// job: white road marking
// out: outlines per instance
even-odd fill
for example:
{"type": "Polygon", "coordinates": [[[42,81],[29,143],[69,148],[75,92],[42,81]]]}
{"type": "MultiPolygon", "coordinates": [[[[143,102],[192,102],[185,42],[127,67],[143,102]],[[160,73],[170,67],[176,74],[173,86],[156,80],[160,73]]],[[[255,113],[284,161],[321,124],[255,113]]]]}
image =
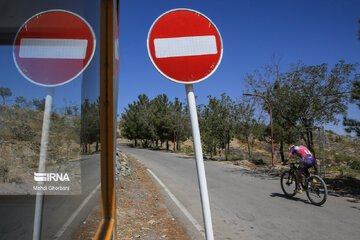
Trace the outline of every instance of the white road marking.
{"type": "Polygon", "coordinates": [[[19,57],[22,58],[37,58],[60,59],[84,59],[86,55],[87,43],[88,41],[85,39],[54,39],[32,38],[22,38],[20,42],[19,57]]]}
{"type": "Polygon", "coordinates": [[[166,38],[162,38],[154,39],[155,52],[156,58],[182,57],[187,56],[209,55],[213,54],[217,54],[217,49],[216,40],[215,36],[212,35],[208,36],[198,36],[186,37],[166,38]]]}
{"type": "Polygon", "coordinates": [[[54,239],[57,239],[61,237],[62,235],[71,224],[75,218],[83,208],[95,194],[99,189],[100,189],[101,185],[100,183],[87,197],[76,210],[70,217],[66,222],[60,229],[56,234],[54,237],[54,239]]]}
{"type": "Polygon", "coordinates": [[[205,235],[203,227],[198,223],[195,219],[181,203],[172,193],[160,179],[149,169],[147,169],[148,171],[157,181],[163,188],[165,191],[174,202],[189,220],[200,233],[205,239],[205,235]]]}

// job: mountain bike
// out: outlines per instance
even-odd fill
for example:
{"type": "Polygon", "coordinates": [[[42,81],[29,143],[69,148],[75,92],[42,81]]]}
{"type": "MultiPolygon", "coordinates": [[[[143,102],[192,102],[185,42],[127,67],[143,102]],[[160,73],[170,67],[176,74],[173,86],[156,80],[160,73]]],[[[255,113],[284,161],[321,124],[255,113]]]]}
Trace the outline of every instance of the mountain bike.
{"type": "MultiPolygon", "coordinates": [[[[312,204],[319,206],[325,203],[327,199],[327,195],[328,193],[326,185],[324,181],[320,176],[316,175],[307,176],[304,172],[302,172],[303,180],[301,184],[304,191],[305,191],[308,198],[312,204]]],[[[297,191],[298,182],[297,175],[297,163],[293,162],[289,162],[290,169],[282,173],[281,178],[281,187],[286,197],[292,197],[296,195],[297,191]]]]}

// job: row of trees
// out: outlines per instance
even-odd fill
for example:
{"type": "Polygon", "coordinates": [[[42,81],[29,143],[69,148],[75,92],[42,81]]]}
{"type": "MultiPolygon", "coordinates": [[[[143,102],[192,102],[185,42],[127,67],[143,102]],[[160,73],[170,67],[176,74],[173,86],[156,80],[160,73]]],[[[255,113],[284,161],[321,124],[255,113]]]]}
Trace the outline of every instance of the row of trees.
{"type": "MultiPolygon", "coordinates": [[[[187,105],[181,102],[176,97],[174,102],[170,102],[166,94],[159,95],[155,98],[151,100],[145,94],[137,96],[139,98],[127,107],[122,115],[121,120],[122,135],[127,138],[134,141],[136,146],[140,140],[144,147],[162,145],[166,142],[166,148],[169,149],[169,142],[175,139],[176,145],[176,149],[179,151],[182,142],[189,138],[191,134],[188,109],[187,105]]],[[[253,134],[257,134],[258,138],[263,138],[266,125],[255,119],[255,109],[254,102],[245,98],[235,101],[225,94],[222,94],[220,99],[208,95],[209,104],[205,105],[198,105],[199,117],[199,122],[204,151],[213,157],[219,148],[225,149],[225,155],[227,158],[231,140],[236,136],[245,140],[248,144],[250,157],[255,138],[253,134]]]]}
{"type": "MultiPolygon", "coordinates": [[[[235,137],[247,143],[249,156],[251,158],[255,139],[271,142],[270,127],[267,120],[271,105],[272,110],[274,131],[274,140],[279,146],[281,158],[284,158],[284,149],[287,144],[294,143],[296,137],[300,136],[310,150],[315,152],[313,131],[318,127],[331,123],[337,124],[339,115],[346,115],[349,98],[349,89],[353,89],[350,96],[353,101],[359,101],[359,76],[356,72],[357,64],[350,64],[340,61],[330,68],[327,64],[308,66],[302,63],[292,66],[288,72],[281,72],[279,65],[273,57],[272,63],[260,71],[256,71],[246,77],[248,92],[253,94],[253,97],[241,96],[235,100],[223,93],[219,98],[208,96],[208,104],[198,105],[199,122],[204,151],[213,156],[219,148],[224,149],[227,158],[231,140],[235,137]]],[[[151,141],[157,146],[159,141],[164,142],[173,141],[174,133],[178,143],[190,137],[189,118],[186,105],[177,99],[172,103],[164,93],[151,100],[144,94],[126,108],[121,120],[124,136],[135,141],[141,140],[144,146],[148,146],[151,141]]],[[[347,128],[349,132],[357,126],[352,123],[347,128]]],[[[355,120],[346,118],[345,124],[355,120]]]]}
{"type": "MultiPolygon", "coordinates": [[[[45,99],[39,99],[35,98],[31,100],[27,100],[26,98],[22,96],[18,96],[12,101],[16,103],[12,106],[28,109],[31,109],[43,111],[45,107],[45,99]]],[[[5,100],[10,97],[12,96],[12,92],[10,88],[0,87],[0,95],[2,98],[2,103],[4,106],[6,102],[5,100]]]]}
{"type": "MultiPolygon", "coordinates": [[[[88,99],[85,99],[79,108],[77,104],[69,105],[65,103],[63,107],[52,115],[52,130],[66,133],[66,136],[72,136],[69,139],[65,137],[66,144],[71,144],[71,139],[76,139],[76,134],[79,138],[82,152],[86,153],[90,151],[90,145],[96,143],[95,150],[99,152],[100,134],[100,110],[99,99],[93,102],[88,99]],[[81,108],[81,116],[79,110],[81,108]]],[[[20,109],[24,109],[40,111],[44,111],[45,107],[45,99],[35,99],[29,100],[22,96],[15,97],[15,103],[13,106],[20,109]]],[[[27,125],[23,125],[27,127],[22,126],[13,128],[18,139],[22,139],[33,131],[27,125]]],[[[3,99],[3,104],[5,104],[5,98],[12,96],[12,91],[8,88],[0,87],[0,95],[3,99]]]]}
{"type": "Polygon", "coordinates": [[[252,152],[254,145],[255,139],[266,140],[267,128],[261,115],[262,114],[256,114],[255,101],[245,98],[241,98],[234,100],[224,93],[219,98],[208,96],[208,104],[199,106],[199,122],[204,151],[212,156],[217,153],[218,148],[224,149],[225,157],[228,160],[231,139],[232,141],[235,137],[246,142],[248,147],[248,152],[250,159],[252,156],[252,152]]]}
{"type": "Polygon", "coordinates": [[[186,140],[190,136],[191,132],[189,126],[189,118],[187,114],[186,106],[176,98],[174,102],[171,102],[168,98],[166,94],[159,95],[155,98],[151,100],[144,94],[138,96],[138,100],[133,102],[132,104],[128,104],[128,108],[126,108],[121,120],[122,135],[130,139],[135,141],[135,147],[138,143],[138,141],[142,141],[143,146],[147,147],[151,145],[156,146],[165,143],[168,150],[169,148],[169,141],[175,141],[177,150],[180,150],[181,142],[186,140]]]}

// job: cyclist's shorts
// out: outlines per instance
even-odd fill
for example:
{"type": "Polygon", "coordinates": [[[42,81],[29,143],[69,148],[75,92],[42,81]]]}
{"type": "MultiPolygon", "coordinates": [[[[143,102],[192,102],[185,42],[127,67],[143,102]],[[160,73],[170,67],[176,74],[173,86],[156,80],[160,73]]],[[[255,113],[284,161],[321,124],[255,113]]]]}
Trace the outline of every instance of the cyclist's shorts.
{"type": "Polygon", "coordinates": [[[302,158],[299,163],[299,168],[300,170],[304,170],[309,168],[316,164],[315,158],[309,156],[305,156],[307,157],[302,158]]]}

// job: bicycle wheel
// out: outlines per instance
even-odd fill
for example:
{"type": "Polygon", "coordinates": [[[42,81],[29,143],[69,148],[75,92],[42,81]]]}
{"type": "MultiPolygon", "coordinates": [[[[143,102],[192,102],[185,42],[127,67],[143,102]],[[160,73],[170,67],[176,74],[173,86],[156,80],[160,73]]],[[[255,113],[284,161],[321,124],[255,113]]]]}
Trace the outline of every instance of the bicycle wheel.
{"type": "Polygon", "coordinates": [[[289,170],[289,171],[284,172],[281,176],[281,187],[286,197],[291,197],[295,196],[296,192],[297,180],[295,175],[294,172],[289,170]]]}
{"type": "Polygon", "coordinates": [[[307,189],[306,193],[308,198],[312,204],[319,206],[323,204],[324,204],[327,199],[327,194],[328,194],[326,185],[322,178],[316,175],[314,175],[308,178],[306,183],[307,185],[307,189]]]}

